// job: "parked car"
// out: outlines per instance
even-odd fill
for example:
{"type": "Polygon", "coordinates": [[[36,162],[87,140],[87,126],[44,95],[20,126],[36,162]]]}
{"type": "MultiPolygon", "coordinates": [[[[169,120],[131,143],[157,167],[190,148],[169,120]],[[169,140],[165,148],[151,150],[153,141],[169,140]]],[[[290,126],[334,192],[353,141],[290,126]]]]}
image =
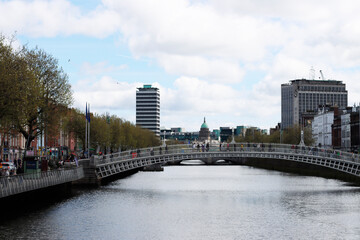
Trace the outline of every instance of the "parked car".
{"type": "Polygon", "coordinates": [[[2,170],[3,171],[7,169],[9,171],[10,175],[14,174],[16,172],[16,168],[14,164],[15,163],[9,162],[1,162],[2,170]]]}

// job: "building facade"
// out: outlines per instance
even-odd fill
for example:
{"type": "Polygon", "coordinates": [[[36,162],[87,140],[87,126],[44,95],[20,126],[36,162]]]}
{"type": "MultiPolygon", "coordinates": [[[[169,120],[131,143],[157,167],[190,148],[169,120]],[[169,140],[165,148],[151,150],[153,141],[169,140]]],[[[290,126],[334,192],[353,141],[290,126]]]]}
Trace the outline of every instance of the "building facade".
{"type": "Polygon", "coordinates": [[[331,148],[332,146],[332,126],[334,122],[334,112],[332,111],[325,111],[323,108],[317,115],[316,114],[312,123],[312,132],[316,147],[317,146],[327,148],[331,148]]]}
{"type": "Polygon", "coordinates": [[[331,80],[314,80],[298,79],[296,80],[291,80],[289,83],[281,85],[281,125],[282,129],[296,125],[306,125],[306,121],[310,119],[316,114],[319,107],[325,105],[337,106],[344,109],[348,103],[348,95],[345,84],[341,81],[331,80]]]}
{"type": "Polygon", "coordinates": [[[136,124],[143,128],[148,129],[154,132],[158,136],[160,136],[160,96],[159,89],[151,86],[152,85],[145,85],[141,88],[137,88],[136,95],[136,124]]]}
{"type": "Polygon", "coordinates": [[[360,107],[356,107],[353,112],[352,112],[350,117],[351,129],[351,134],[350,132],[351,138],[351,151],[354,152],[359,153],[360,151],[360,130],[359,126],[360,126],[359,122],[360,116],[360,107]]]}
{"type": "Polygon", "coordinates": [[[341,115],[341,149],[345,151],[350,151],[351,147],[351,140],[350,115],[351,114],[350,112],[346,112],[341,115]]]}
{"type": "Polygon", "coordinates": [[[202,125],[201,126],[199,133],[199,141],[203,141],[207,142],[210,141],[210,133],[209,128],[206,122],[205,118],[204,116],[204,121],[202,125]]]}

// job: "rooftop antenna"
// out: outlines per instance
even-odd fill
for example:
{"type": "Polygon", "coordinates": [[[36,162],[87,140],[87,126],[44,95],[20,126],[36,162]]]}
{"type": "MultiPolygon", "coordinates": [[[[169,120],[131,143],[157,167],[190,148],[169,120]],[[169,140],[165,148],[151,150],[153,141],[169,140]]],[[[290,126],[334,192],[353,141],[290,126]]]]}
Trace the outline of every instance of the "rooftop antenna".
{"type": "Polygon", "coordinates": [[[315,78],[315,70],[312,65],[311,68],[309,72],[309,78],[310,80],[314,80],[315,78]]]}

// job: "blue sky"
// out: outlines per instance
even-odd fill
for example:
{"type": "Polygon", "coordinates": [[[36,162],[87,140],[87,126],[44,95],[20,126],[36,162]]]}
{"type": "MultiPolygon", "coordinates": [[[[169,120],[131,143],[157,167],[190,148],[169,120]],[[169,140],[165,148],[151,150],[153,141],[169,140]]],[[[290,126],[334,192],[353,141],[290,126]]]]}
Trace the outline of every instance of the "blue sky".
{"type": "Polygon", "coordinates": [[[120,0],[87,1],[53,0],[19,0],[15,1],[0,1],[0,33],[9,36],[16,32],[19,45],[26,44],[31,47],[38,46],[58,59],[60,65],[68,75],[74,94],[74,107],[84,110],[85,102],[90,102],[92,111],[101,114],[107,112],[135,122],[135,90],[144,84],[152,84],[160,89],[161,99],[161,127],[182,127],[189,131],[198,131],[205,116],[210,129],[216,129],[222,126],[234,127],[239,125],[256,126],[267,129],[276,125],[280,120],[280,85],[296,78],[308,78],[312,66],[316,72],[316,79],[320,78],[319,69],[323,71],[326,79],[342,80],[347,84],[350,105],[360,102],[360,31],[358,27],[360,4],[356,1],[317,1],[213,0],[201,1],[179,0],[120,0]]]}

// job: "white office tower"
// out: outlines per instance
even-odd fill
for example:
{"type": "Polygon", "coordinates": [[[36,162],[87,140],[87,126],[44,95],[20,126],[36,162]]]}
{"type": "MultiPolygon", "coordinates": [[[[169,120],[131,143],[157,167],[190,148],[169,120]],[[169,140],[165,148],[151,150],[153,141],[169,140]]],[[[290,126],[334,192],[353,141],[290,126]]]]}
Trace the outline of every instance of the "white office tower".
{"type": "Polygon", "coordinates": [[[143,128],[148,129],[154,132],[158,136],[160,136],[160,96],[159,89],[154,87],[151,85],[145,85],[141,88],[137,88],[136,95],[136,124],[143,128]]]}

